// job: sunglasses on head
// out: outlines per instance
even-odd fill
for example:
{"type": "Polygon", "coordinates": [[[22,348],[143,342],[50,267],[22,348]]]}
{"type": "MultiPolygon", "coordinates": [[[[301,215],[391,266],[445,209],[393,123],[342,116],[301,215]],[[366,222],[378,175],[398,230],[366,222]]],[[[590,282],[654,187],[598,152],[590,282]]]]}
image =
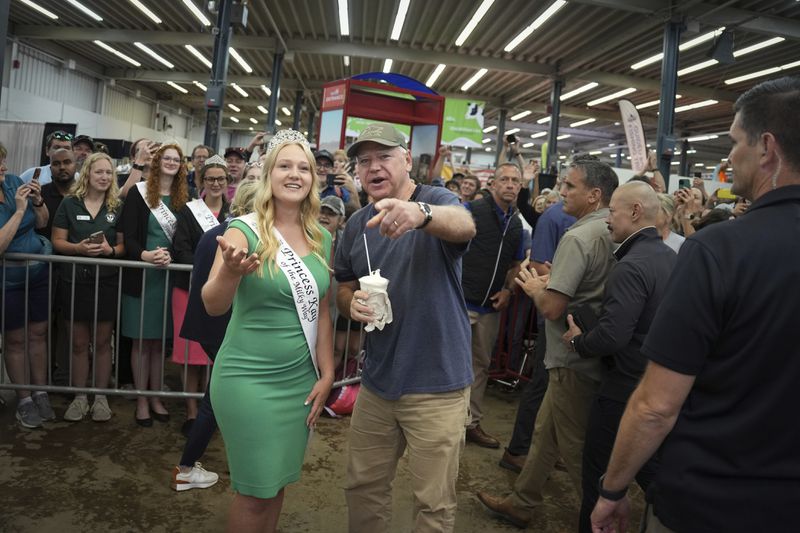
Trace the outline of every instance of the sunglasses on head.
{"type": "Polygon", "coordinates": [[[51,134],[52,138],[59,140],[70,141],[72,141],[74,136],[72,134],[62,131],[56,131],[51,134]]]}

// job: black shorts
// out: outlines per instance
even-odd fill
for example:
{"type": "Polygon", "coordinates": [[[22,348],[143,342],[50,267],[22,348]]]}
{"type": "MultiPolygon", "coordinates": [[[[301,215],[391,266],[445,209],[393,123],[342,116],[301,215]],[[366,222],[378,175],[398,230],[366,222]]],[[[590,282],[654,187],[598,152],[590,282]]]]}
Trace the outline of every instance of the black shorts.
{"type": "Polygon", "coordinates": [[[353,320],[348,320],[342,316],[338,316],[336,323],[336,331],[348,331],[348,323],[349,325],[349,331],[359,331],[363,324],[357,321],[353,320]]]}
{"type": "MultiPolygon", "coordinates": [[[[96,291],[95,281],[76,281],[74,285],[74,320],[78,322],[95,322],[95,299],[97,303],[97,322],[114,322],[117,318],[117,310],[119,279],[118,275],[100,277],[98,286],[96,291]]],[[[62,279],[59,283],[59,306],[61,313],[67,320],[71,320],[73,307],[71,303],[73,287],[72,281],[67,281],[62,279]]]]}

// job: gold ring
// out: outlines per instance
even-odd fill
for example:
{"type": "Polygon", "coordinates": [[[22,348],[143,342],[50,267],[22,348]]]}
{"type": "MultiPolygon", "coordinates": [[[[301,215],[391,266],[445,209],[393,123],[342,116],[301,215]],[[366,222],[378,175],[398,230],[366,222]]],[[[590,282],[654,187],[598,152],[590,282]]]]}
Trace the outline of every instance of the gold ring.
{"type": "Polygon", "coordinates": [[[392,222],[394,223],[393,224],[397,227],[399,227],[399,225],[396,220],[392,222]]]}

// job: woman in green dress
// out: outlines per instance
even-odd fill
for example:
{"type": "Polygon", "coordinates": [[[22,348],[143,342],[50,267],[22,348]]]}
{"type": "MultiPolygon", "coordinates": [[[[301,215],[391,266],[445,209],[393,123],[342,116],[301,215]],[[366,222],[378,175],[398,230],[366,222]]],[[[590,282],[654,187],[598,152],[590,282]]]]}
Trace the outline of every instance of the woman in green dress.
{"type": "Polygon", "coordinates": [[[316,423],[333,382],[333,341],[327,294],[330,282],[331,236],[317,221],[320,203],[315,184],[314,158],[303,135],[287,129],[278,133],[269,143],[258,192],[254,203],[255,213],[231,221],[223,237],[218,237],[219,247],[209,278],[201,294],[210,315],[221,315],[232,306],[232,316],[212,374],[210,394],[216,418],[224,439],[235,497],[229,513],[228,532],[275,532],[281,508],[285,485],[299,479],[310,428],[316,423]]]}
{"type": "MultiPolygon", "coordinates": [[[[125,244],[127,259],[147,262],[164,268],[172,262],[169,251],[176,224],[175,214],[188,202],[187,171],[180,146],[166,143],[155,152],[146,180],[138,183],[128,192],[121,216],[120,222],[125,244]]],[[[164,364],[162,345],[172,334],[171,306],[168,301],[167,271],[162,269],[125,269],[123,276],[122,321],[121,334],[132,339],[131,363],[136,388],[140,390],[159,390],[164,364]]],[[[137,424],[146,427],[152,426],[152,418],[162,422],[169,421],[169,414],[159,398],[138,396],[135,417],[137,424]]]]}

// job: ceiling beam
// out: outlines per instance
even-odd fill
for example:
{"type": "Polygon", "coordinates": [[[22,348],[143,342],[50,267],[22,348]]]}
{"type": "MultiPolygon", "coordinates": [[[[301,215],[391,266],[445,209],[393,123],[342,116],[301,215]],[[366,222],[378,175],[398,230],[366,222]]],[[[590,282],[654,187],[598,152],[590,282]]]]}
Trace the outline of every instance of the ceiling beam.
{"type": "MultiPolygon", "coordinates": [[[[630,87],[660,93],[662,86],[660,78],[654,80],[622,74],[616,74],[594,71],[596,72],[577,72],[566,79],[579,78],[586,81],[594,81],[606,85],[623,88],[630,87]]],[[[735,102],[740,93],[720,89],[716,89],[682,83],[678,83],[677,92],[685,97],[694,97],[704,99],[714,99],[722,101],[735,102]]]]}
{"type": "MultiPolygon", "coordinates": [[[[699,2],[687,2],[685,9],[679,4],[672,9],[672,14],[686,14],[689,20],[696,20],[705,24],[738,28],[747,31],[772,36],[781,36],[789,39],[800,40],[800,21],[784,17],[760,13],[756,11],[746,10],[699,2]]],[[[573,0],[577,3],[649,15],[665,15],[669,13],[670,3],[663,0],[573,0]]]]}

